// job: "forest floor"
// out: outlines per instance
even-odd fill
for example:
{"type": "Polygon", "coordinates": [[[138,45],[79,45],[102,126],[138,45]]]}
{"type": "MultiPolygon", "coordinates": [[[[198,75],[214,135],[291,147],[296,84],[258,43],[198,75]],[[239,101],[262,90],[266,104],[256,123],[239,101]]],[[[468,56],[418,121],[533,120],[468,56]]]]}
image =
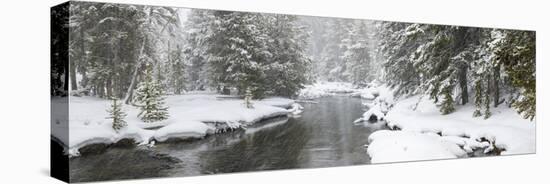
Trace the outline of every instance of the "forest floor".
{"type": "MultiPolygon", "coordinates": [[[[113,131],[111,119],[107,119],[108,115],[106,110],[110,107],[111,101],[94,97],[78,97],[70,96],[69,101],[69,120],[62,114],[53,114],[52,119],[52,134],[54,138],[68,148],[68,154],[72,156],[78,156],[80,147],[95,144],[112,144],[124,139],[131,139],[143,145],[152,145],[156,142],[161,142],[174,138],[180,139],[201,138],[207,135],[245,127],[264,119],[301,113],[301,106],[290,99],[275,97],[253,102],[253,108],[246,108],[242,99],[211,93],[192,94],[167,96],[166,101],[170,117],[166,120],[152,123],[145,123],[138,118],[139,108],[129,105],[124,105],[123,108],[127,115],[125,119],[127,126],[118,132],[113,131]],[[69,137],[65,137],[69,129],[69,137]]],[[[62,99],[52,99],[52,108],[64,107],[62,99]]]]}

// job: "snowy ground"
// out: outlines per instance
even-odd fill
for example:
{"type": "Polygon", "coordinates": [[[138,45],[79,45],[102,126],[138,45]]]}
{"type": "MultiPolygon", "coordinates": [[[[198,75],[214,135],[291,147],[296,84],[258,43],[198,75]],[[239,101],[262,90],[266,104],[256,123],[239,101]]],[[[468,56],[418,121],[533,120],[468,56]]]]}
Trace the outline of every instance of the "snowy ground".
{"type": "Polygon", "coordinates": [[[502,105],[496,109],[492,109],[492,115],[489,119],[477,118],[472,117],[474,106],[457,106],[456,112],[446,115],[441,115],[437,107],[430,101],[426,99],[421,99],[416,111],[412,108],[419,100],[418,95],[397,101],[385,116],[388,126],[398,130],[393,131],[387,130],[376,132],[369,137],[368,153],[372,159],[372,163],[378,163],[421,160],[465,157],[474,150],[482,149],[486,152],[492,151],[497,147],[502,155],[535,153],[535,138],[536,128],[535,123],[520,117],[515,110],[502,105]]]}
{"type": "MultiPolygon", "coordinates": [[[[105,119],[108,115],[106,111],[112,101],[91,97],[70,97],[69,119],[62,114],[52,115],[52,122],[58,122],[52,124],[52,136],[67,147],[70,155],[75,156],[79,155],[78,150],[84,146],[96,143],[110,144],[126,138],[131,139],[141,144],[154,144],[154,141],[165,141],[171,138],[187,139],[192,138],[200,138],[213,133],[230,129],[244,127],[270,117],[291,115],[301,112],[302,108],[292,100],[283,98],[269,98],[259,101],[253,101],[254,109],[247,109],[242,100],[223,98],[224,96],[212,94],[191,94],[187,95],[180,95],[168,96],[166,100],[169,110],[169,119],[160,122],[150,123],[143,123],[137,116],[139,110],[131,105],[122,107],[128,114],[125,119],[128,126],[117,133],[112,128],[111,119],[105,119]],[[67,129],[70,130],[69,137],[65,137],[67,129]]],[[[60,108],[64,107],[62,99],[52,99],[52,108],[60,108]]]]}

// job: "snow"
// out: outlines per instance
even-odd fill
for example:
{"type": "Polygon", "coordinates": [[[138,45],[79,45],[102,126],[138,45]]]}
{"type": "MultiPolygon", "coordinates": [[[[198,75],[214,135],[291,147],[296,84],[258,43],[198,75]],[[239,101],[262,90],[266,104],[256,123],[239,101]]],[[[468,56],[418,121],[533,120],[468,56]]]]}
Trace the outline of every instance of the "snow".
{"type": "Polygon", "coordinates": [[[443,116],[433,102],[426,98],[419,99],[418,95],[397,101],[387,113],[385,118],[389,127],[397,128],[402,131],[390,131],[393,133],[378,133],[370,136],[368,153],[373,159],[373,163],[386,162],[393,162],[401,160],[415,160],[459,157],[463,156],[454,151],[454,147],[449,148],[449,143],[453,144],[468,153],[475,149],[481,148],[488,152],[495,148],[504,150],[499,154],[503,155],[535,153],[536,143],[535,137],[536,127],[535,123],[522,118],[515,110],[504,105],[491,109],[493,115],[487,119],[473,117],[474,107],[470,105],[463,106],[457,105],[456,112],[443,116]],[[418,149],[425,149],[426,151],[417,150],[413,153],[398,150],[406,148],[414,147],[418,149]],[[443,154],[444,150],[451,150],[451,154],[443,154]],[[417,103],[416,110],[413,110],[417,103]],[[431,153],[434,149],[436,153],[431,153]]]}
{"type": "Polygon", "coordinates": [[[208,134],[212,134],[214,130],[213,128],[199,121],[187,121],[184,123],[176,123],[167,125],[159,129],[154,132],[154,136],[155,140],[163,142],[170,138],[178,137],[179,138],[202,138],[208,134]],[[193,130],[195,131],[188,131],[193,130]]]}
{"type": "Polygon", "coordinates": [[[301,114],[303,111],[304,107],[301,105],[297,103],[294,103],[290,106],[292,107],[288,110],[291,114],[296,116],[297,115],[301,114]]]}
{"type": "MultiPolygon", "coordinates": [[[[69,119],[62,113],[52,115],[52,122],[60,122],[52,124],[52,135],[55,139],[68,148],[67,152],[72,156],[79,156],[78,150],[87,145],[99,143],[106,144],[111,144],[126,138],[131,139],[140,144],[151,144],[151,142],[162,142],[172,138],[186,139],[193,138],[201,138],[209,134],[215,133],[220,128],[224,129],[245,127],[264,119],[279,116],[286,116],[290,114],[299,114],[303,108],[292,100],[278,97],[253,102],[255,107],[250,109],[245,107],[243,100],[226,98],[222,95],[191,93],[193,94],[167,96],[166,101],[170,115],[169,119],[152,123],[145,123],[138,118],[139,109],[133,106],[123,105],[123,109],[128,115],[124,118],[128,125],[118,132],[113,131],[111,119],[105,119],[108,115],[107,110],[110,105],[111,101],[94,97],[69,97],[69,119]],[[67,130],[70,130],[67,138],[67,130]]],[[[62,99],[52,99],[52,108],[60,109],[67,106],[62,99]]]]}
{"type": "Polygon", "coordinates": [[[55,97],[51,99],[51,123],[50,128],[51,130],[51,134],[57,136],[52,136],[56,141],[66,146],[64,143],[68,142],[68,135],[67,133],[69,129],[68,122],[68,115],[67,117],[68,109],[68,97],[55,97]]]}
{"type": "Polygon", "coordinates": [[[420,134],[415,132],[403,131],[380,130],[375,132],[369,136],[369,140],[368,153],[371,157],[371,162],[374,163],[400,162],[407,161],[413,161],[437,159],[447,159],[464,157],[468,154],[457,145],[452,142],[446,140],[437,135],[431,134],[420,134]]]}
{"type": "MultiPolygon", "coordinates": [[[[363,116],[355,121],[355,123],[363,121],[368,121],[374,119],[378,120],[376,121],[384,120],[386,114],[392,107],[394,103],[393,91],[388,87],[384,85],[380,85],[382,86],[371,87],[363,89],[358,92],[362,98],[367,97],[375,97],[371,102],[363,105],[369,108],[363,115],[363,116]]],[[[366,98],[369,99],[371,98],[366,98]]]]}
{"type": "Polygon", "coordinates": [[[342,95],[347,95],[355,97],[359,97],[366,100],[374,100],[376,99],[384,101],[388,101],[389,103],[393,103],[393,97],[392,92],[388,87],[384,85],[379,85],[377,81],[372,81],[374,82],[369,83],[366,87],[362,88],[355,86],[351,83],[345,82],[318,82],[311,85],[306,85],[299,93],[299,98],[304,99],[313,99],[327,96],[342,95]]]}
{"type": "Polygon", "coordinates": [[[244,106],[244,102],[241,100],[208,101],[207,101],[198,100],[189,104],[195,107],[191,110],[182,112],[178,112],[177,117],[175,115],[173,119],[186,119],[204,122],[231,122],[254,123],[262,119],[276,116],[287,115],[288,111],[285,109],[260,103],[254,103],[254,108],[249,109],[244,106]]]}
{"type": "Polygon", "coordinates": [[[331,96],[339,94],[343,94],[356,92],[357,90],[351,83],[341,82],[317,82],[317,83],[310,85],[306,85],[299,93],[299,97],[303,99],[313,99],[322,97],[327,96],[331,96]]]}
{"type": "Polygon", "coordinates": [[[364,113],[362,118],[359,119],[362,121],[368,121],[372,118],[375,118],[379,121],[384,119],[385,115],[382,111],[381,111],[379,106],[375,106],[371,108],[364,113]]]}
{"type": "MultiPolygon", "coordinates": [[[[139,143],[148,142],[153,132],[149,130],[142,129],[134,123],[129,123],[128,126],[123,128],[118,133],[113,130],[111,120],[107,119],[108,114],[106,110],[109,106],[111,101],[107,100],[89,97],[70,97],[68,101],[69,103],[69,108],[68,121],[64,120],[62,124],[52,124],[52,135],[59,142],[68,148],[67,152],[74,156],[79,156],[78,149],[87,145],[99,143],[109,144],[118,142],[120,140],[127,138],[131,139],[139,143]]],[[[66,108],[62,101],[58,99],[52,100],[52,108],[66,108]]],[[[51,116],[57,121],[68,118],[66,114],[65,115],[51,116]]],[[[131,111],[133,116],[137,114],[137,110],[131,111]]],[[[126,106],[122,109],[129,109],[126,106]]]]}

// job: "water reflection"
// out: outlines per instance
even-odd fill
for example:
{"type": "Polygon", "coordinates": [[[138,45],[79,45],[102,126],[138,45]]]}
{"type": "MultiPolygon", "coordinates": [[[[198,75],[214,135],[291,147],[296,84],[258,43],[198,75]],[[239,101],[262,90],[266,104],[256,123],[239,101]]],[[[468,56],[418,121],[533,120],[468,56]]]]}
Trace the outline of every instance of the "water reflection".
{"type": "Polygon", "coordinates": [[[365,124],[361,127],[351,123],[364,112],[360,100],[356,98],[344,97],[321,98],[316,104],[304,104],[305,110],[301,117],[264,123],[256,127],[251,127],[244,131],[215,136],[201,141],[188,144],[165,145],[156,147],[161,152],[166,153],[182,160],[184,167],[172,170],[173,175],[178,176],[219,173],[298,168],[323,167],[368,164],[370,160],[363,145],[367,144],[367,137],[374,131],[385,128],[384,124],[365,124]]]}

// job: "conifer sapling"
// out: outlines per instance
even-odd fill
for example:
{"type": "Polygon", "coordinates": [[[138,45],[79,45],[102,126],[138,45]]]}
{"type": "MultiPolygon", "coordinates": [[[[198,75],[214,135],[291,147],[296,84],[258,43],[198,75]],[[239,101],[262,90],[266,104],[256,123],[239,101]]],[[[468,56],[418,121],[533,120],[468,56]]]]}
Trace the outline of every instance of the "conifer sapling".
{"type": "Polygon", "coordinates": [[[112,98],[112,103],[110,109],[107,110],[108,114],[109,112],[109,117],[106,118],[108,119],[112,119],[112,128],[118,133],[120,129],[121,129],[127,126],[127,124],[124,120],[127,114],[122,110],[122,104],[118,102],[119,101],[115,98],[112,98]]]}
{"type": "Polygon", "coordinates": [[[140,107],[141,112],[137,115],[141,120],[145,122],[154,122],[164,120],[169,117],[168,112],[168,107],[165,106],[164,97],[162,96],[164,93],[162,88],[160,84],[152,79],[151,69],[148,63],[146,71],[145,80],[139,84],[135,97],[136,106],[140,107]]]}
{"type": "Polygon", "coordinates": [[[244,102],[247,108],[253,108],[253,105],[251,101],[252,101],[253,95],[249,87],[247,87],[245,93],[244,102]]]}

